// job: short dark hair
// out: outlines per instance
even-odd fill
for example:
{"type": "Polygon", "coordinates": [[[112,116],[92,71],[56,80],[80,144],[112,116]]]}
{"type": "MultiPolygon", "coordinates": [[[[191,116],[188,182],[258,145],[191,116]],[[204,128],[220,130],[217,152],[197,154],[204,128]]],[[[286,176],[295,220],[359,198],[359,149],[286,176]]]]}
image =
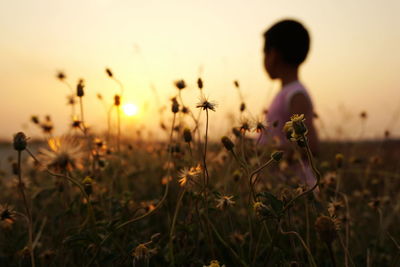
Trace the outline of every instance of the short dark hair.
{"type": "Polygon", "coordinates": [[[264,34],[265,41],[264,52],[268,51],[272,48],[276,49],[281,55],[283,59],[286,63],[291,64],[297,66],[301,64],[306,58],[309,50],[310,44],[310,37],[308,32],[306,28],[300,23],[294,20],[283,20],[278,22],[268,29],[264,34]]]}

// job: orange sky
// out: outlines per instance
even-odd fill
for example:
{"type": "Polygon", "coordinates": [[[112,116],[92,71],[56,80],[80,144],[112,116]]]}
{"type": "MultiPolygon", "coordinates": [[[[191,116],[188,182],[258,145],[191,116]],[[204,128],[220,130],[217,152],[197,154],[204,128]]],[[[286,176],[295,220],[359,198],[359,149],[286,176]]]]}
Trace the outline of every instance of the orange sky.
{"type": "Polygon", "coordinates": [[[400,135],[400,121],[392,120],[396,110],[400,109],[400,75],[400,29],[400,1],[343,1],[304,1],[208,0],[198,1],[178,0],[148,1],[109,0],[63,1],[57,0],[7,1],[1,0],[0,17],[0,85],[1,91],[0,120],[1,124],[0,137],[7,138],[23,128],[30,137],[39,133],[29,122],[29,116],[51,114],[54,118],[57,134],[65,132],[70,109],[65,105],[68,89],[54,78],[57,70],[65,71],[69,82],[75,85],[79,78],[84,78],[87,84],[85,103],[89,123],[99,130],[105,126],[104,109],[95,96],[98,92],[110,99],[119,87],[105,75],[104,68],[109,66],[126,87],[126,101],[133,102],[141,107],[141,112],[135,119],[123,118],[127,131],[144,124],[151,128],[159,123],[155,98],[149,84],[156,86],[162,102],[175,94],[173,80],[184,78],[191,87],[183,92],[184,98],[193,109],[199,93],[194,89],[197,76],[201,74],[205,82],[205,93],[218,102],[217,112],[211,116],[212,132],[217,136],[225,133],[230,125],[226,117],[227,112],[238,109],[239,101],[231,81],[238,79],[242,86],[244,95],[253,114],[258,114],[265,108],[279,89],[279,84],[268,79],[262,68],[262,34],[268,26],[282,18],[289,17],[301,20],[311,32],[312,46],[309,57],[301,70],[301,78],[309,89],[326,129],[320,132],[322,136],[335,137],[337,125],[343,125],[347,137],[379,137],[389,127],[396,136],[400,135]],[[358,114],[365,109],[369,115],[363,134],[358,114]]]}

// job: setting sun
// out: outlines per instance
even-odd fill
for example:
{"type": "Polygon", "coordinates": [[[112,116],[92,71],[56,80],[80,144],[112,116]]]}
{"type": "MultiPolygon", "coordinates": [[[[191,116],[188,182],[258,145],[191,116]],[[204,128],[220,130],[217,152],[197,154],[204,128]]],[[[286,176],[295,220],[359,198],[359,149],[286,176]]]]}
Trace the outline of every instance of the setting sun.
{"type": "Polygon", "coordinates": [[[138,112],[138,106],[134,104],[130,103],[128,103],[124,105],[123,104],[122,108],[125,115],[129,116],[133,116],[137,114],[138,112]]]}

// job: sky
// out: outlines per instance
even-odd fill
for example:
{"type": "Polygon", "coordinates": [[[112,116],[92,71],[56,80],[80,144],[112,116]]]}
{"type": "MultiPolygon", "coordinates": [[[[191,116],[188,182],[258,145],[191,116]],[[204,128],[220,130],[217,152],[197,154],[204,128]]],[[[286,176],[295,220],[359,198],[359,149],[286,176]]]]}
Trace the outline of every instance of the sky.
{"type": "MultiPolygon", "coordinates": [[[[185,103],[194,111],[198,96],[196,81],[200,75],[204,80],[206,96],[218,103],[217,111],[210,115],[211,135],[218,137],[228,132],[232,125],[239,125],[238,115],[239,99],[232,81],[239,80],[248,108],[255,118],[267,107],[280,88],[279,83],[268,78],[262,66],[263,31],[282,18],[293,18],[301,21],[310,32],[312,40],[310,53],[300,72],[300,78],[309,90],[320,118],[317,122],[321,138],[380,138],[387,129],[394,136],[400,136],[400,74],[400,15],[400,1],[334,0],[291,1],[243,0],[145,0],[60,0],[10,1],[0,0],[0,124],[0,138],[10,139],[14,133],[23,130],[30,136],[37,136],[41,133],[29,120],[32,115],[44,116],[49,113],[55,122],[55,134],[64,134],[69,128],[70,111],[65,98],[70,92],[67,86],[55,78],[57,71],[64,71],[68,81],[74,88],[81,77],[86,81],[84,104],[86,121],[96,130],[104,129],[106,122],[106,111],[96,96],[99,92],[110,104],[114,94],[119,92],[118,84],[107,77],[104,70],[108,66],[125,87],[124,103],[133,103],[139,107],[139,114],[134,117],[123,116],[122,120],[124,132],[128,136],[137,129],[150,129],[157,134],[160,117],[158,111],[161,104],[170,106],[169,99],[177,94],[172,81],[184,79],[189,87],[181,92],[185,103]],[[369,117],[363,123],[359,116],[365,110],[369,117]],[[230,113],[235,113],[235,120],[231,122],[230,113]]],[[[170,124],[170,112],[163,112],[163,121],[170,124]]]]}

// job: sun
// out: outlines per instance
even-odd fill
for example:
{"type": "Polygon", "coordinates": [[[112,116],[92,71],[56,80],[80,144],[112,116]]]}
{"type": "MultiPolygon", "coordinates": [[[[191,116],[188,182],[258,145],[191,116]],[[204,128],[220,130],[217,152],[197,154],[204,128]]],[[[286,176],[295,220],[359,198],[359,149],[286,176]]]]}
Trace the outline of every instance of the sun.
{"type": "Polygon", "coordinates": [[[122,109],[125,115],[129,116],[133,116],[137,115],[137,114],[139,110],[137,105],[131,103],[127,103],[122,106],[122,109]]]}

